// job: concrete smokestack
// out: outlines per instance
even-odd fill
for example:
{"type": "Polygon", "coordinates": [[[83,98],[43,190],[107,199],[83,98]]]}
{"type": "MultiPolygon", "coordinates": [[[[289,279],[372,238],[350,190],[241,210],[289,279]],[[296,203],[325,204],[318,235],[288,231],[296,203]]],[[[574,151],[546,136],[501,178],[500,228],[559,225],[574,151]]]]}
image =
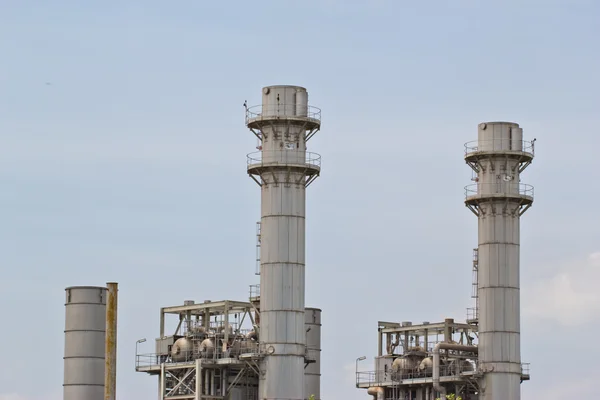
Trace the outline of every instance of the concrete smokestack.
{"type": "Polygon", "coordinates": [[[306,151],[306,143],[320,128],[320,109],[308,106],[308,94],[305,88],[294,86],[269,86],[262,89],[262,105],[248,108],[246,115],[246,125],[259,139],[258,152],[248,155],[248,174],[261,186],[260,322],[260,342],[266,353],[259,366],[265,377],[259,380],[259,399],[280,400],[305,400],[305,356],[306,352],[305,305],[305,189],[320,174],[320,155],[306,151]]]}
{"type": "Polygon", "coordinates": [[[476,173],[475,184],[467,186],[465,203],[478,218],[478,279],[479,319],[479,367],[484,376],[480,380],[480,400],[519,400],[521,376],[520,337],[520,217],[533,204],[533,187],[521,183],[520,174],[532,162],[534,155],[534,142],[523,141],[523,133],[518,124],[507,122],[488,122],[479,125],[477,142],[466,145],[465,161],[476,173]]]}
{"type": "Polygon", "coordinates": [[[108,293],[106,311],[106,326],[105,349],[105,389],[104,400],[116,400],[116,394],[117,346],[117,321],[118,299],[118,283],[107,283],[108,293]]]}
{"type": "Polygon", "coordinates": [[[106,313],[107,289],[103,287],[81,286],[66,288],[66,298],[64,366],[63,400],[104,400],[105,345],[106,313]]]}

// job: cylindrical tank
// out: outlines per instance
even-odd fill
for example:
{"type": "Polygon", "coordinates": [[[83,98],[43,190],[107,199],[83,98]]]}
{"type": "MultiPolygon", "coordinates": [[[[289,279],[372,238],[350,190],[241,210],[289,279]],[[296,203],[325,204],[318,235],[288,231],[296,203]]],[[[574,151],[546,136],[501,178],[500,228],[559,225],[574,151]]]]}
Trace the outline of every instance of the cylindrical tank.
{"type": "Polygon", "coordinates": [[[427,357],[420,362],[419,366],[419,370],[424,371],[431,371],[433,367],[433,361],[431,357],[427,357]]]}
{"type": "Polygon", "coordinates": [[[104,400],[105,368],[105,345],[107,289],[103,287],[82,286],[66,288],[66,300],[64,366],[63,400],[104,400]]]}
{"type": "Polygon", "coordinates": [[[303,88],[297,88],[296,97],[296,116],[303,117],[308,117],[308,92],[303,88]]]}
{"type": "Polygon", "coordinates": [[[306,340],[307,353],[310,358],[316,361],[307,365],[305,369],[305,398],[307,399],[313,394],[315,400],[320,400],[320,381],[321,375],[320,371],[321,347],[321,314],[322,310],[315,308],[305,308],[305,320],[306,340]]]}
{"type": "Polygon", "coordinates": [[[214,343],[210,338],[206,338],[208,339],[203,340],[200,345],[200,351],[201,355],[205,358],[209,358],[213,356],[214,348],[214,343]]]}
{"type": "Polygon", "coordinates": [[[172,345],[171,352],[171,357],[173,361],[178,362],[190,360],[192,358],[193,348],[193,342],[187,338],[180,338],[172,345]]]}
{"type": "Polygon", "coordinates": [[[418,364],[415,360],[409,357],[399,357],[394,360],[394,361],[392,365],[392,371],[395,372],[399,372],[403,370],[410,370],[416,368],[418,364]]]}

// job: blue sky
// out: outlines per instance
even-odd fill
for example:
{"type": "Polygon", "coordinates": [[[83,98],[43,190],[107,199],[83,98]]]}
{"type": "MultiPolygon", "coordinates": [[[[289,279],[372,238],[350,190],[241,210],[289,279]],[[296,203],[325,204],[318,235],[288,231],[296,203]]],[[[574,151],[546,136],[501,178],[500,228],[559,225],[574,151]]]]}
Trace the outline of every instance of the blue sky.
{"type": "Polygon", "coordinates": [[[528,139],[536,137],[537,158],[521,178],[536,187],[536,202],[522,220],[522,361],[531,363],[532,381],[522,385],[524,399],[592,396],[598,371],[594,332],[599,328],[600,297],[594,284],[600,277],[600,250],[598,161],[600,109],[600,4],[594,1],[389,1],[119,1],[4,1],[0,2],[0,267],[0,296],[6,327],[0,331],[0,341],[8,345],[2,356],[11,363],[0,375],[0,400],[61,399],[65,286],[120,281],[118,397],[139,400],[155,397],[156,379],[134,372],[135,340],[158,336],[158,308],[192,299],[246,299],[249,284],[254,283],[255,222],[259,219],[259,189],[245,173],[246,153],[254,151],[255,138],[244,126],[243,101],[258,105],[263,85],[297,84],[309,89],[311,105],[323,108],[323,129],[309,143],[309,150],[323,154],[322,175],[307,191],[307,305],[323,308],[322,397],[360,399],[368,394],[353,387],[354,359],[375,354],[377,320],[416,321],[463,317],[470,304],[471,253],[477,242],[476,219],[463,205],[463,187],[470,183],[470,170],[462,160],[464,142],[476,139],[478,122],[496,120],[518,121],[528,139]],[[439,287],[454,294],[438,299],[439,287]]]}

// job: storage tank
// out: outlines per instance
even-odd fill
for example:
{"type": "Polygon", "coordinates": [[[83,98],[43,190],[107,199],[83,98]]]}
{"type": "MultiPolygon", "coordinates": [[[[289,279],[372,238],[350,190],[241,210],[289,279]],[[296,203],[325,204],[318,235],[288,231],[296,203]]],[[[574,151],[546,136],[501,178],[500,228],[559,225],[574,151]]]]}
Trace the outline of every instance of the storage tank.
{"type": "Polygon", "coordinates": [[[172,345],[171,352],[171,357],[173,361],[178,362],[190,360],[192,358],[193,350],[193,343],[190,339],[186,338],[180,338],[172,345]]]}
{"type": "Polygon", "coordinates": [[[63,400],[104,400],[105,368],[105,344],[107,287],[80,286],[66,288],[66,298],[64,366],[63,400]]]}
{"type": "Polygon", "coordinates": [[[316,308],[306,308],[305,312],[306,344],[308,357],[316,361],[307,365],[305,369],[305,398],[307,399],[313,394],[315,400],[320,400],[320,379],[321,375],[320,370],[321,334],[321,310],[316,308]]]}
{"type": "Polygon", "coordinates": [[[203,340],[200,345],[200,351],[201,355],[205,358],[209,358],[213,356],[214,349],[214,345],[213,341],[209,338],[203,340]]]}
{"type": "Polygon", "coordinates": [[[431,357],[427,357],[420,362],[419,366],[419,370],[424,371],[432,371],[433,366],[433,362],[431,357]]]}

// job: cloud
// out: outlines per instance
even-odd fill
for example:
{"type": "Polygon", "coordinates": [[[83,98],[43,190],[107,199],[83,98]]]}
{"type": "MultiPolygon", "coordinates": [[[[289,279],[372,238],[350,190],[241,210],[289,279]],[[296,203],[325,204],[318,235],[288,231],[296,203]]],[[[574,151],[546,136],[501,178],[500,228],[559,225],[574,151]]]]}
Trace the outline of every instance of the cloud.
{"type": "Polygon", "coordinates": [[[557,274],[550,278],[540,280],[524,290],[524,315],[546,320],[553,320],[565,326],[577,326],[589,321],[591,317],[600,315],[600,293],[597,289],[597,283],[600,278],[600,252],[596,252],[589,255],[586,259],[578,260],[563,266],[557,274]]]}

